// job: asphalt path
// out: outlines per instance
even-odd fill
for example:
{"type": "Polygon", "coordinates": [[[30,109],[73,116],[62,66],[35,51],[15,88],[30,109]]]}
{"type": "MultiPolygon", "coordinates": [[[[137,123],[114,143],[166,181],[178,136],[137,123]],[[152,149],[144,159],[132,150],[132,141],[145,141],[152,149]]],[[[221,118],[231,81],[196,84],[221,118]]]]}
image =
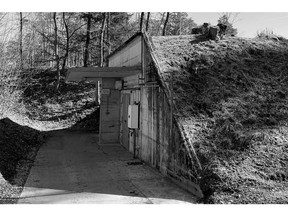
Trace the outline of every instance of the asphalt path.
{"type": "Polygon", "coordinates": [[[144,164],[139,163],[140,161],[133,159],[133,155],[128,152],[119,144],[98,145],[98,134],[80,132],[58,131],[53,134],[43,145],[38,152],[34,165],[31,170],[19,200],[18,204],[51,204],[55,203],[64,204],[72,203],[93,204],[133,204],[152,204],[183,203],[188,204],[195,203],[197,198],[180,188],[168,179],[164,177],[156,170],[144,164]]]}

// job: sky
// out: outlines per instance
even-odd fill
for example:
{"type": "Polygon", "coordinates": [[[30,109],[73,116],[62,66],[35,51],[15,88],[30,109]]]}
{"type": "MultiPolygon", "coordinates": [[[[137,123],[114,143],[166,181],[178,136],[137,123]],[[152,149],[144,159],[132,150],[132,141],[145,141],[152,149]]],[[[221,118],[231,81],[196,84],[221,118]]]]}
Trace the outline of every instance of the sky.
{"type": "Polygon", "coordinates": [[[47,1],[31,0],[10,0],[1,5],[0,12],[64,12],[89,12],[160,12],[187,12],[197,24],[208,22],[215,26],[222,12],[239,12],[238,16],[233,25],[238,29],[238,36],[243,37],[255,37],[259,31],[267,29],[275,34],[288,38],[288,5],[287,0],[230,0],[152,0],[146,0],[142,1],[136,0],[83,0],[51,0],[47,1]]]}
{"type": "MultiPolygon", "coordinates": [[[[51,0],[47,1],[39,0],[10,0],[1,2],[0,12],[68,12],[85,12],[89,11],[100,12],[168,12],[188,12],[197,24],[208,22],[212,24],[217,24],[217,20],[221,12],[240,12],[237,20],[234,25],[238,28],[239,36],[246,37],[254,37],[257,31],[268,28],[278,34],[288,38],[288,7],[287,0],[208,0],[142,0],[75,0],[51,0]]],[[[196,214],[230,216],[232,211],[237,211],[236,215],[240,214],[245,215],[255,214],[262,215],[270,215],[288,212],[288,205],[245,205],[241,206],[225,205],[220,206],[218,205],[211,206],[195,205],[188,206],[178,205],[159,205],[153,208],[150,206],[132,205],[134,206],[109,205],[109,209],[104,205],[70,205],[68,209],[65,205],[50,206],[46,205],[23,205],[19,207],[12,205],[6,205],[1,207],[1,213],[9,215],[19,215],[39,216],[39,211],[43,216],[60,215],[65,215],[69,214],[71,216],[101,214],[109,215],[128,216],[136,213],[140,216],[160,214],[171,215],[185,215],[193,213],[196,214]]]]}
{"type": "MultiPolygon", "coordinates": [[[[255,37],[258,32],[268,29],[269,31],[273,31],[274,34],[283,36],[288,39],[288,12],[243,12],[235,13],[237,12],[231,14],[234,15],[238,14],[235,20],[233,25],[238,29],[238,36],[243,37],[255,37]]],[[[189,16],[198,24],[201,24],[205,22],[209,22],[213,25],[216,25],[218,19],[220,15],[221,17],[221,12],[188,12],[189,16]]]]}

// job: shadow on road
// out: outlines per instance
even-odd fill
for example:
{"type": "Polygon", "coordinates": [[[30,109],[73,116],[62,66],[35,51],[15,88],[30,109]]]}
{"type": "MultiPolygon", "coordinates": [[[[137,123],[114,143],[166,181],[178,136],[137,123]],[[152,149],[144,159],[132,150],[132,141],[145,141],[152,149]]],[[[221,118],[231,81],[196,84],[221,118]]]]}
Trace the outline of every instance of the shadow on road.
{"type": "Polygon", "coordinates": [[[50,132],[50,136],[43,145],[39,151],[20,198],[19,203],[195,203],[195,197],[181,189],[165,178],[157,171],[142,163],[137,160],[133,159],[133,155],[131,154],[119,144],[98,144],[98,134],[63,130],[50,132]]]}

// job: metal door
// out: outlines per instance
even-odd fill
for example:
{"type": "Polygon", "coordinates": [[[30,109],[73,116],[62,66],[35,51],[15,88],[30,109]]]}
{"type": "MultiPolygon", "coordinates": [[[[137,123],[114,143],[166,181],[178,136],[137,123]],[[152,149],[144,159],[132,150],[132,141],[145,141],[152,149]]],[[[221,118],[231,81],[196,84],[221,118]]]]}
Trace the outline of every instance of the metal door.
{"type": "Polygon", "coordinates": [[[128,107],[130,103],[130,94],[123,94],[122,97],[122,117],[121,121],[122,127],[122,135],[121,142],[122,146],[124,146],[128,151],[129,149],[129,137],[128,120],[128,107]]]}

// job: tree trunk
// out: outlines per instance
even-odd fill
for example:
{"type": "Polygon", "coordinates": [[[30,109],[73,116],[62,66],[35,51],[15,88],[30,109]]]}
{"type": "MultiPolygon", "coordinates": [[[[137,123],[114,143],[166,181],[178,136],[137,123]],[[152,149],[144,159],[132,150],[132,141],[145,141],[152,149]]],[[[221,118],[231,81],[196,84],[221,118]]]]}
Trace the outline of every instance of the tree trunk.
{"type": "Polygon", "coordinates": [[[165,33],[167,25],[169,18],[169,14],[171,13],[167,12],[166,18],[164,24],[162,34],[162,36],[165,36],[165,33]]]}
{"type": "MultiPolygon", "coordinates": [[[[31,68],[34,68],[35,64],[35,46],[32,46],[31,61],[31,68]]],[[[32,29],[32,38],[35,38],[35,29],[32,29]]]]}
{"type": "Polygon", "coordinates": [[[48,52],[46,49],[46,43],[45,38],[46,37],[42,36],[42,46],[43,44],[42,49],[42,54],[43,52],[42,57],[45,61],[46,57],[46,53],[48,52]]]}
{"type": "Polygon", "coordinates": [[[177,15],[179,22],[179,31],[178,35],[181,35],[182,33],[182,17],[181,12],[178,12],[177,15]]]}
{"type": "Polygon", "coordinates": [[[69,34],[69,30],[65,17],[65,12],[63,12],[62,15],[63,20],[65,29],[66,37],[66,41],[65,54],[63,59],[62,70],[61,68],[62,72],[64,72],[66,64],[67,58],[68,58],[69,50],[69,41],[70,43],[69,38],[70,40],[69,34]]]}
{"type": "Polygon", "coordinates": [[[20,31],[19,40],[20,46],[19,44],[20,59],[20,68],[22,71],[23,67],[23,47],[22,43],[23,37],[23,21],[22,12],[20,12],[20,31]]]}
{"type": "Polygon", "coordinates": [[[147,13],[146,27],[146,32],[148,32],[149,26],[150,12],[147,13]]]}
{"type": "Polygon", "coordinates": [[[140,32],[142,32],[143,21],[144,17],[144,12],[141,12],[140,25],[140,32]]]}
{"type": "Polygon", "coordinates": [[[55,91],[58,91],[60,83],[60,77],[59,62],[58,45],[58,32],[56,16],[56,12],[53,13],[54,29],[54,52],[56,65],[57,75],[57,82],[55,87],[55,91]]]}
{"type": "Polygon", "coordinates": [[[88,65],[89,53],[89,49],[88,51],[90,42],[90,37],[91,21],[91,15],[92,14],[88,13],[87,18],[87,22],[86,37],[85,49],[84,54],[84,67],[87,67],[88,65]]]}
{"type": "Polygon", "coordinates": [[[103,17],[101,30],[100,39],[100,62],[99,66],[102,67],[104,66],[104,40],[105,26],[107,17],[105,12],[104,14],[103,12],[103,17]]]}
{"type": "MultiPolygon", "coordinates": [[[[49,35],[52,35],[54,30],[53,29],[54,23],[53,25],[54,20],[53,22],[53,13],[51,13],[52,16],[49,16],[49,31],[48,29],[49,35]]],[[[53,57],[54,49],[53,47],[48,45],[48,52],[50,55],[49,54],[50,59],[52,55],[52,59],[53,57]]],[[[55,62],[53,58],[51,62],[50,60],[50,68],[54,67],[54,64],[55,62]]],[[[49,40],[46,41],[49,43],[49,40]]]]}
{"type": "Polygon", "coordinates": [[[158,36],[159,32],[165,17],[165,11],[162,15],[162,17],[157,29],[156,36],[158,36]]]}
{"type": "MultiPolygon", "coordinates": [[[[80,66],[80,62],[82,62],[82,59],[80,57],[80,52],[77,52],[77,63],[76,67],[79,67],[80,66]]],[[[81,48],[82,53],[81,51],[81,57],[83,55],[83,51],[81,48]]]]}
{"type": "Polygon", "coordinates": [[[110,21],[111,23],[110,18],[110,12],[108,12],[107,15],[107,43],[108,55],[110,55],[111,51],[110,36],[110,21]]]}

